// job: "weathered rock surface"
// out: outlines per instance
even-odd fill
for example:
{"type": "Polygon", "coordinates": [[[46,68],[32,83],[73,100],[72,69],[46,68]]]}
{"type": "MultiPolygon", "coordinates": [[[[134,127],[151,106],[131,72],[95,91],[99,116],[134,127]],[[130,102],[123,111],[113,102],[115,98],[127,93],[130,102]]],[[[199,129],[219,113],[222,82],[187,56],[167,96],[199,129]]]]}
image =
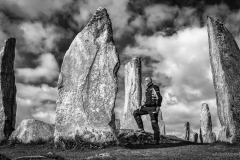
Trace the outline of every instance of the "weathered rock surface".
{"type": "Polygon", "coordinates": [[[133,112],[140,107],[141,103],[142,92],[141,83],[141,60],[139,57],[135,57],[129,62],[125,65],[125,103],[123,111],[123,118],[121,121],[121,128],[124,129],[136,129],[138,128],[135,120],[133,116],[133,112]]]}
{"type": "Polygon", "coordinates": [[[189,140],[190,136],[190,126],[189,122],[186,122],[184,125],[185,129],[184,127],[185,133],[185,137],[184,138],[185,140],[189,140]]]}
{"type": "Polygon", "coordinates": [[[219,135],[219,140],[221,141],[233,143],[240,143],[240,82],[240,51],[238,46],[232,35],[224,26],[219,20],[209,17],[208,18],[208,26],[209,48],[210,60],[213,76],[213,80],[215,89],[217,105],[218,116],[222,127],[222,130],[219,135]]]}
{"type": "MultiPolygon", "coordinates": [[[[150,144],[154,143],[153,138],[153,133],[146,132],[144,133],[137,132],[133,130],[129,129],[121,129],[118,135],[118,139],[121,145],[133,145],[146,144],[150,144]]],[[[187,143],[190,142],[172,135],[161,135],[160,138],[160,142],[163,143],[187,143]]]]}
{"type": "Polygon", "coordinates": [[[158,117],[158,123],[160,131],[161,136],[162,135],[166,135],[165,126],[165,122],[163,120],[162,112],[160,109],[158,117]]]}
{"type": "Polygon", "coordinates": [[[203,143],[214,143],[216,141],[216,137],[215,133],[212,132],[212,126],[211,115],[210,113],[208,104],[204,103],[203,102],[200,116],[200,123],[202,134],[203,139],[203,143]]]}
{"type": "Polygon", "coordinates": [[[0,52],[0,65],[1,63],[0,72],[1,72],[0,79],[0,131],[0,142],[3,140],[8,138],[14,129],[15,125],[16,117],[16,106],[17,108],[16,101],[16,89],[15,82],[14,67],[15,49],[16,39],[14,38],[10,38],[6,40],[5,41],[2,48],[0,52]]]}
{"type": "Polygon", "coordinates": [[[110,19],[106,9],[99,7],[89,23],[85,27],[75,38],[66,53],[64,57],[58,82],[58,91],[55,128],[54,138],[56,143],[60,138],[71,139],[77,135],[85,138],[86,141],[95,142],[104,142],[111,141],[115,138],[115,116],[114,111],[117,88],[117,72],[119,68],[119,59],[114,45],[112,28],[110,19]]]}
{"type": "Polygon", "coordinates": [[[23,143],[30,143],[35,142],[44,141],[48,142],[49,140],[53,139],[54,133],[54,126],[53,124],[49,124],[38,120],[30,119],[26,119],[22,121],[17,128],[11,135],[9,138],[9,140],[15,142],[15,141],[23,143]]]}

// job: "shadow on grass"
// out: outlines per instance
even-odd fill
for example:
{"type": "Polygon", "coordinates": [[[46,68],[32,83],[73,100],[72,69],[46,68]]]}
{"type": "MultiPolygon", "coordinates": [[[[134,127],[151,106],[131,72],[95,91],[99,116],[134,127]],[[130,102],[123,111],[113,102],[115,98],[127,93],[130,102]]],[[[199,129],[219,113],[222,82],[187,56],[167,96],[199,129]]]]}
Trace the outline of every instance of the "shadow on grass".
{"type": "Polygon", "coordinates": [[[231,147],[235,147],[240,148],[240,143],[232,143],[234,144],[227,142],[216,141],[216,142],[209,144],[212,146],[218,146],[231,147]]]}
{"type": "Polygon", "coordinates": [[[186,142],[182,143],[162,143],[155,145],[157,144],[150,144],[134,145],[125,145],[124,148],[133,149],[144,149],[159,148],[167,148],[178,147],[192,145],[208,145],[206,144],[197,143],[189,142],[186,142]]]}

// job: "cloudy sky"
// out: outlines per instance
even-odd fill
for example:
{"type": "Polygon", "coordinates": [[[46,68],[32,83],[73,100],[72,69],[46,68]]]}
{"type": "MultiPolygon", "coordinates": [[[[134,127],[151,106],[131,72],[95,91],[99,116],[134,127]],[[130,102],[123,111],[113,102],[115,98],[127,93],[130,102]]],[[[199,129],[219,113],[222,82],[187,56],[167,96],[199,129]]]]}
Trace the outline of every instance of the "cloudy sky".
{"type": "MultiPolygon", "coordinates": [[[[202,103],[208,103],[212,116],[213,130],[218,133],[220,126],[217,114],[216,102],[209,59],[208,38],[206,24],[206,19],[208,15],[218,18],[221,20],[234,36],[238,44],[240,44],[240,9],[240,2],[234,1],[230,2],[226,0],[182,0],[178,2],[173,0],[65,0],[0,0],[0,42],[2,43],[7,37],[15,37],[17,40],[15,66],[17,93],[17,126],[24,118],[32,118],[41,120],[50,123],[54,123],[55,117],[57,90],[56,85],[60,69],[64,55],[76,34],[82,30],[98,7],[106,7],[112,21],[115,44],[120,57],[121,65],[118,75],[119,79],[119,90],[117,98],[116,109],[117,116],[121,116],[121,112],[124,104],[124,74],[123,70],[124,66],[132,57],[139,56],[142,58],[142,65],[143,79],[147,76],[152,76],[155,84],[161,86],[161,92],[164,97],[162,107],[163,117],[166,124],[166,130],[167,134],[174,134],[182,137],[184,130],[183,126],[185,122],[189,120],[192,132],[197,132],[200,126],[200,112],[202,103]]],[[[144,123],[147,131],[151,131],[149,118],[145,117],[144,123]]]]}

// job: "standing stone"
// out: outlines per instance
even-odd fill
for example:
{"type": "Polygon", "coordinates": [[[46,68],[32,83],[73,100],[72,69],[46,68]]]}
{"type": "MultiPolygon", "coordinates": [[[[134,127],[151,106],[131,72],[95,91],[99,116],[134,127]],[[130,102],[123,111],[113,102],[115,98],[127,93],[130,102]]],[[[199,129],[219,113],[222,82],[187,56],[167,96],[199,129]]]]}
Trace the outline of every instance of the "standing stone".
{"type": "Polygon", "coordinates": [[[199,143],[203,143],[203,140],[201,128],[199,130],[199,143]]]}
{"type": "Polygon", "coordinates": [[[212,143],[216,141],[216,137],[215,133],[212,132],[212,126],[211,115],[210,113],[208,104],[204,103],[202,104],[202,108],[200,116],[200,122],[202,134],[204,144],[205,143],[212,143]]]}
{"type": "Polygon", "coordinates": [[[210,60],[213,76],[213,80],[215,89],[217,105],[218,116],[222,127],[222,129],[219,134],[219,140],[221,141],[233,143],[240,143],[240,82],[240,51],[238,47],[236,42],[231,34],[223,25],[219,20],[209,17],[208,18],[208,26],[209,48],[210,60]]]}
{"type": "Polygon", "coordinates": [[[187,140],[189,140],[190,130],[190,126],[189,122],[186,122],[184,126],[185,128],[185,135],[184,139],[187,140]]]}
{"type": "Polygon", "coordinates": [[[194,133],[193,135],[193,139],[196,144],[198,141],[198,133],[194,133]]]}
{"type": "Polygon", "coordinates": [[[121,128],[124,129],[136,129],[138,128],[135,120],[133,116],[133,112],[140,107],[141,103],[142,92],[141,85],[141,59],[138,57],[134,57],[130,62],[125,65],[125,103],[123,111],[123,116],[121,128]]]}
{"type": "Polygon", "coordinates": [[[163,120],[162,112],[160,109],[158,117],[158,123],[160,131],[160,135],[166,135],[165,126],[165,122],[163,120]]]}
{"type": "Polygon", "coordinates": [[[119,60],[114,43],[113,37],[113,33],[110,19],[106,9],[99,7],[89,23],[85,27],[74,39],[64,57],[58,82],[58,90],[56,114],[55,131],[54,135],[56,145],[61,138],[66,140],[76,138],[76,136],[82,137],[87,142],[95,142],[102,143],[116,140],[115,129],[115,117],[114,110],[117,91],[117,72],[119,68],[119,60]]]}
{"type": "Polygon", "coordinates": [[[14,129],[16,120],[16,106],[17,108],[16,101],[16,89],[15,82],[14,67],[15,49],[16,39],[14,38],[10,38],[6,40],[5,41],[2,48],[0,52],[0,65],[1,63],[0,72],[1,72],[0,79],[0,131],[0,142],[3,140],[8,138],[14,129]]]}

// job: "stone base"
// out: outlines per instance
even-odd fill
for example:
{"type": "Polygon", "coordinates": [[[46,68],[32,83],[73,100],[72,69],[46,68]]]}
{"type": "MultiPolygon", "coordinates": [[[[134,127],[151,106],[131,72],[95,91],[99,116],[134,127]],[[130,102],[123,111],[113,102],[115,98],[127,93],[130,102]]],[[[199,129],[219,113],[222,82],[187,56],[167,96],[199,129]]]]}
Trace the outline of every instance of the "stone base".
{"type": "Polygon", "coordinates": [[[203,143],[212,143],[216,142],[216,136],[214,132],[210,133],[206,135],[203,135],[203,143]]]}
{"type": "Polygon", "coordinates": [[[94,128],[89,126],[85,126],[80,128],[75,128],[75,130],[66,130],[66,132],[57,132],[55,131],[54,139],[55,147],[60,148],[66,148],[64,149],[76,147],[83,143],[86,144],[94,146],[103,146],[114,143],[117,143],[117,141],[114,134],[111,130],[110,127],[106,128],[94,128]]]}
{"type": "Polygon", "coordinates": [[[226,128],[222,128],[224,129],[220,130],[218,137],[218,141],[223,142],[233,143],[233,142],[232,138],[227,136],[227,132],[226,128]]]}
{"type": "MultiPolygon", "coordinates": [[[[154,143],[153,133],[146,132],[144,133],[136,132],[135,130],[131,130],[130,130],[125,129],[119,130],[117,135],[119,143],[122,145],[137,145],[150,144],[154,143]]],[[[160,135],[160,143],[192,143],[194,142],[187,141],[185,140],[172,135],[160,135]]]]}

